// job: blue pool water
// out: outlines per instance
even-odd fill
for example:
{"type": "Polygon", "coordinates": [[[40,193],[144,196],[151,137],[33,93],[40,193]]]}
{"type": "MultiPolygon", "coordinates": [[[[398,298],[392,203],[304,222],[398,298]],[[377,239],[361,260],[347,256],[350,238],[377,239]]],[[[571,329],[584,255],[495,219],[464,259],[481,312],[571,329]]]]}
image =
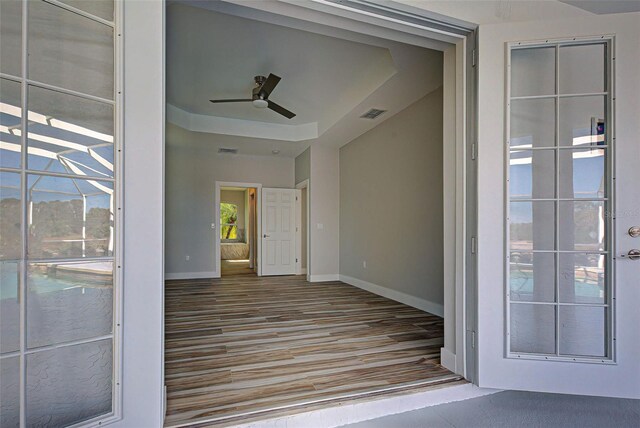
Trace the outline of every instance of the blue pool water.
{"type": "MultiPolygon", "coordinates": [[[[18,267],[17,263],[3,263],[0,272],[0,299],[9,299],[17,297],[18,287],[18,267]]],[[[67,280],[50,278],[45,275],[30,275],[30,279],[29,284],[32,290],[41,293],[45,293],[67,289],[69,288],[80,287],[86,284],[72,282],[67,280]]]]}
{"type": "MultiPolygon", "coordinates": [[[[591,282],[586,282],[578,280],[575,280],[575,288],[574,288],[576,297],[580,297],[594,299],[602,298],[602,287],[595,283],[591,282]]],[[[512,292],[516,292],[522,294],[533,294],[534,283],[533,278],[521,276],[523,277],[511,278],[510,283],[510,288],[512,292]]]]}

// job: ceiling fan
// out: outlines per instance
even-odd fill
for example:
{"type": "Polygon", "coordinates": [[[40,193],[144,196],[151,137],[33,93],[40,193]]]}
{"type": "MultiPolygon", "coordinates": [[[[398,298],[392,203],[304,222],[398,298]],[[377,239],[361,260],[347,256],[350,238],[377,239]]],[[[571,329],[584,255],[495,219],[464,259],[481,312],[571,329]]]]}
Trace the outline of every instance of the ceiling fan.
{"type": "Polygon", "coordinates": [[[290,119],[296,116],[295,114],[272,101],[268,99],[269,96],[281,79],[280,77],[270,73],[268,77],[262,76],[255,76],[254,79],[256,85],[252,91],[252,99],[233,99],[209,100],[213,103],[249,102],[251,102],[257,108],[268,108],[290,119]]]}

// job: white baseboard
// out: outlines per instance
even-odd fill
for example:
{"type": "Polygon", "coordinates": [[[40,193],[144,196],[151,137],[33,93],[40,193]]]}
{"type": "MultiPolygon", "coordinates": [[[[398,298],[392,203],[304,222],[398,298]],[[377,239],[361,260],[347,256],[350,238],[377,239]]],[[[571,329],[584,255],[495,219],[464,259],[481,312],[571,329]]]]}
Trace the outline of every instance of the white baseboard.
{"type": "Polygon", "coordinates": [[[345,403],[331,407],[307,412],[253,422],[237,424],[236,428],[254,428],[305,427],[321,427],[328,428],[337,427],[387,416],[447,403],[465,400],[499,392],[500,390],[480,388],[471,384],[464,384],[409,394],[398,395],[390,397],[370,400],[353,404],[345,403]]]}
{"type": "Polygon", "coordinates": [[[308,277],[309,282],[318,282],[335,281],[339,281],[340,279],[340,275],[336,274],[325,274],[321,275],[309,275],[308,277]]]}
{"type": "Polygon", "coordinates": [[[441,350],[441,365],[454,373],[457,373],[456,355],[446,348],[442,347],[441,350]]]}
{"type": "Polygon", "coordinates": [[[178,273],[165,273],[165,279],[170,280],[195,279],[214,278],[221,277],[215,272],[180,272],[178,273]]]}
{"type": "Polygon", "coordinates": [[[444,309],[443,305],[410,295],[400,291],[394,290],[359,279],[344,275],[340,275],[340,280],[346,283],[376,294],[421,310],[444,318],[444,309]]]}

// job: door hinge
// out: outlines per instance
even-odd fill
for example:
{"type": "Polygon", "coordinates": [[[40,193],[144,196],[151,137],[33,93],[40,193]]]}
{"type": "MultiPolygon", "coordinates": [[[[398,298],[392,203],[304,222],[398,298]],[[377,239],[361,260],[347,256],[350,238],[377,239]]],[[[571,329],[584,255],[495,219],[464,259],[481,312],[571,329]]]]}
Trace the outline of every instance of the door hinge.
{"type": "Polygon", "coordinates": [[[296,195],[295,200],[298,201],[298,197],[296,195]]]}
{"type": "Polygon", "coordinates": [[[471,238],[471,252],[472,254],[476,254],[476,246],[477,246],[476,242],[476,238],[477,237],[473,236],[471,238]]]}
{"type": "Polygon", "coordinates": [[[296,257],[295,262],[298,263],[298,258],[297,259],[296,257]]]}
{"type": "Polygon", "coordinates": [[[476,51],[474,48],[472,51],[472,66],[475,67],[476,65],[476,51]]]}
{"type": "Polygon", "coordinates": [[[475,331],[472,331],[471,334],[471,345],[472,349],[475,349],[475,331]]]}
{"type": "Polygon", "coordinates": [[[472,160],[476,160],[477,154],[477,141],[476,143],[472,143],[471,148],[471,158],[472,160]]]}

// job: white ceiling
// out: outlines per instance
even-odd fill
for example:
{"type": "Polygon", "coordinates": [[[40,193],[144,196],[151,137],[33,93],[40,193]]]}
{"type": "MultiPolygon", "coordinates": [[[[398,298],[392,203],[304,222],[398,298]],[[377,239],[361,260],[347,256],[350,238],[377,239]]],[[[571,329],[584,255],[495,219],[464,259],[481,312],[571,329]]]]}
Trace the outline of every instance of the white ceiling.
{"type": "MultiPolygon", "coordinates": [[[[250,138],[212,133],[190,131],[170,122],[167,123],[165,133],[167,144],[174,147],[179,146],[180,148],[201,150],[206,147],[215,152],[222,148],[233,148],[238,149],[238,155],[274,156],[272,150],[280,150],[278,156],[285,157],[295,157],[302,152],[308,147],[309,143],[305,141],[293,142],[270,139],[250,138]]],[[[220,154],[220,156],[236,156],[232,154],[220,154]]]]}
{"type": "Polygon", "coordinates": [[[167,73],[167,101],[175,106],[192,113],[273,123],[299,124],[312,122],[329,123],[337,113],[343,113],[356,100],[361,101],[395,72],[393,62],[387,49],[232,16],[212,12],[188,6],[175,4],[169,7],[167,47],[169,62],[167,73]],[[290,120],[268,109],[254,108],[251,103],[211,104],[208,99],[251,98],[255,75],[267,75],[272,72],[282,78],[269,98],[298,115],[290,120]]]}
{"type": "Polygon", "coordinates": [[[613,0],[479,0],[393,0],[396,2],[405,4],[450,17],[481,25],[511,22],[538,21],[579,18],[596,14],[635,12],[640,11],[640,0],[629,0],[625,1],[613,0]]]}
{"type": "Polygon", "coordinates": [[[190,130],[191,137],[219,146],[239,148],[242,154],[270,154],[274,147],[281,151],[279,156],[295,156],[304,150],[312,140],[330,140],[334,144],[343,145],[375,126],[442,85],[442,52],[380,39],[346,31],[299,22],[295,25],[279,25],[241,17],[243,8],[239,6],[226,7],[225,14],[210,10],[222,2],[169,3],[167,17],[167,116],[173,124],[167,131],[169,145],[176,143],[172,137],[190,130]],[[298,115],[291,121],[267,109],[256,109],[249,103],[213,105],[209,100],[215,98],[250,98],[254,75],[278,74],[282,79],[269,98],[298,115]],[[374,121],[358,118],[371,107],[389,111],[374,121]]]}
{"type": "Polygon", "coordinates": [[[399,2],[440,14],[480,25],[510,22],[539,21],[551,19],[568,19],[592,15],[588,12],[554,0],[428,0],[395,0],[399,2]]]}
{"type": "Polygon", "coordinates": [[[604,0],[596,1],[592,0],[588,1],[582,0],[575,0],[571,1],[565,0],[558,0],[560,1],[595,14],[614,14],[619,13],[640,12],[640,0],[604,0]]]}

